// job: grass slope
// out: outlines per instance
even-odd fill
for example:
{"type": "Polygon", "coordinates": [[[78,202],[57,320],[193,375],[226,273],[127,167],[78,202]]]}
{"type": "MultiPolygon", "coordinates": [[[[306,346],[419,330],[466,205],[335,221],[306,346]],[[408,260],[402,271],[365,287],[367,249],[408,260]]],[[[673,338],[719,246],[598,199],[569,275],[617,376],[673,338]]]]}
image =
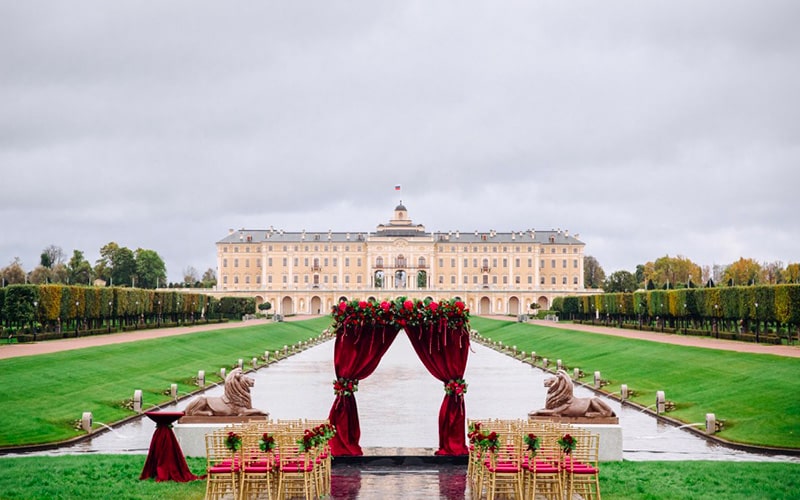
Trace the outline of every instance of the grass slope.
{"type": "Polygon", "coordinates": [[[760,354],[753,354],[680,346],[569,330],[568,326],[557,328],[475,317],[471,319],[471,327],[495,341],[501,340],[504,345],[516,345],[518,349],[554,360],[561,359],[566,366],[581,368],[587,375],[585,382],[589,382],[594,371],[600,371],[602,378],[611,382],[603,389],[609,393],[618,393],[621,384],[626,384],[638,394],[633,400],[645,406],[654,404],[656,390],[664,390],[667,399],[676,403],[676,409],[668,415],[686,422],[705,422],[705,413],[715,413],[717,419],[725,420],[725,428],[718,436],[737,442],[766,446],[800,448],[800,377],[800,359],[760,354]]]}
{"type": "Polygon", "coordinates": [[[145,408],[169,401],[169,386],[177,382],[179,393],[188,393],[198,388],[192,383],[199,370],[205,370],[207,382],[219,381],[219,367],[232,367],[241,358],[248,361],[254,357],[262,356],[265,350],[273,351],[316,336],[330,324],[330,319],[324,317],[306,321],[263,324],[253,326],[204,332],[48,354],[0,360],[0,446],[47,443],[64,440],[82,434],[74,425],[84,411],[91,411],[95,421],[109,424],[133,415],[132,411],[124,408],[124,402],[132,398],[134,390],[141,389],[145,408]]]}

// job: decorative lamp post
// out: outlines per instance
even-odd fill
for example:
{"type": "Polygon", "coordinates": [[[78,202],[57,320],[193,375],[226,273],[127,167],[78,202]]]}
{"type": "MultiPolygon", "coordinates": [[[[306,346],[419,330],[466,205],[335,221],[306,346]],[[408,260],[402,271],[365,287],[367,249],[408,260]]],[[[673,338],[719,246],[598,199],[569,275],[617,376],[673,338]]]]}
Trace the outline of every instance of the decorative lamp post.
{"type": "Polygon", "coordinates": [[[756,343],[759,343],[759,325],[758,306],[758,302],[754,302],[755,310],[755,318],[756,326],[755,330],[756,338],[756,343]]]}
{"type": "Polygon", "coordinates": [[[76,337],[78,337],[79,323],[79,301],[76,301],[75,305],[76,309],[75,314],[75,329],[76,337]]]}
{"type": "Polygon", "coordinates": [[[107,327],[109,334],[111,331],[111,325],[112,305],[112,301],[108,301],[107,320],[107,327]]]}
{"type": "Polygon", "coordinates": [[[718,304],[714,304],[714,320],[713,322],[715,335],[717,339],[719,338],[719,334],[717,321],[719,320],[717,319],[718,313],[718,308],[719,308],[718,304]]]}
{"type": "Polygon", "coordinates": [[[37,337],[36,323],[38,319],[38,301],[34,300],[33,303],[34,308],[33,312],[32,331],[33,329],[34,342],[36,341],[37,337]]]}

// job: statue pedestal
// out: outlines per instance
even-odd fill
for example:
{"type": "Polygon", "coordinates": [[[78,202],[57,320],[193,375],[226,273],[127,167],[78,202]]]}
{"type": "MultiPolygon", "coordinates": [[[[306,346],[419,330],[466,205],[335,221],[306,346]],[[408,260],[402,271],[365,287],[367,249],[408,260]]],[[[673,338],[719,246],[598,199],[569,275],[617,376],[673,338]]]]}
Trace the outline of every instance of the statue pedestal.
{"type": "Polygon", "coordinates": [[[623,441],[622,428],[618,421],[618,417],[594,418],[581,418],[559,417],[529,415],[529,421],[549,421],[568,424],[578,428],[584,429],[594,434],[599,435],[599,460],[602,462],[623,460],[623,441]]]}
{"type": "Polygon", "coordinates": [[[205,435],[233,424],[239,424],[251,421],[263,420],[267,420],[269,416],[227,417],[214,417],[184,416],[177,423],[173,424],[173,431],[185,456],[198,457],[206,457],[205,439],[205,435]]]}

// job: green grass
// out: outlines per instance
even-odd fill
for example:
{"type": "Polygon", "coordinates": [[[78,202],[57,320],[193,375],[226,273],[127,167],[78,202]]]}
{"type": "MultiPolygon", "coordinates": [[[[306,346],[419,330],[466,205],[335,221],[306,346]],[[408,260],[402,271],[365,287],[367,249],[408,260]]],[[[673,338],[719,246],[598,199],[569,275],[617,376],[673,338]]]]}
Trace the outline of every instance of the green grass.
{"type": "MultiPolygon", "coordinates": [[[[600,476],[602,497],[608,500],[712,499],[780,499],[797,498],[800,491],[800,464],[786,463],[721,462],[693,461],[689,462],[615,462],[602,464],[600,476]]],[[[53,457],[43,456],[0,458],[0,499],[50,500],[84,498],[112,498],[122,500],[156,499],[197,500],[204,498],[205,481],[185,483],[142,481],[138,479],[145,460],[145,455],[102,455],[84,454],[53,457]]],[[[194,474],[201,474],[205,465],[202,459],[190,458],[186,460],[194,474]]]]}
{"type": "Polygon", "coordinates": [[[800,448],[800,366],[800,359],[761,354],[754,354],[689,347],[568,330],[568,326],[558,328],[473,317],[470,326],[494,341],[501,340],[504,345],[516,345],[518,349],[551,359],[553,363],[559,358],[569,368],[578,367],[586,373],[585,382],[590,382],[594,371],[600,371],[602,378],[611,381],[603,390],[617,394],[622,383],[638,393],[633,400],[646,407],[654,404],[656,390],[664,390],[666,399],[676,403],[676,409],[667,415],[687,423],[704,422],[706,413],[715,413],[717,420],[724,420],[725,429],[718,436],[736,442],[765,446],[800,448]]]}
{"type": "Polygon", "coordinates": [[[600,480],[602,497],[607,500],[620,499],[652,500],[667,499],[696,500],[719,499],[731,500],[742,499],[784,499],[797,498],[800,493],[800,464],[791,463],[740,462],[687,461],[683,462],[610,462],[601,464],[600,480]]]}
{"type": "Polygon", "coordinates": [[[254,357],[262,356],[265,350],[273,351],[316,336],[331,323],[328,317],[303,321],[276,323],[204,332],[48,354],[0,360],[0,447],[57,442],[83,434],[74,427],[84,411],[92,411],[95,422],[113,423],[136,414],[123,406],[124,401],[132,399],[135,389],[141,389],[145,408],[168,402],[170,385],[177,382],[179,393],[187,393],[197,389],[192,383],[199,370],[205,370],[207,383],[220,381],[219,372],[220,367],[232,367],[240,357],[247,363],[254,357]]]}

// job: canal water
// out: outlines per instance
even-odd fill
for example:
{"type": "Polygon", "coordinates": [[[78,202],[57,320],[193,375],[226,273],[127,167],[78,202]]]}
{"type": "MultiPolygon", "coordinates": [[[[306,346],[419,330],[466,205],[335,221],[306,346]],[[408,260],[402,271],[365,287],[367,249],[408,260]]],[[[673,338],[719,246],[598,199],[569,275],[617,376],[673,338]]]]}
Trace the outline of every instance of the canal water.
{"type": "MultiPolygon", "coordinates": [[[[396,448],[436,449],[438,445],[438,413],[443,397],[442,383],[430,375],[419,360],[406,336],[401,332],[372,376],[361,381],[356,396],[362,432],[360,444],[364,448],[396,448]]],[[[256,380],[251,392],[253,407],[267,411],[273,419],[326,419],[333,401],[333,341],[329,341],[248,374],[256,380]]],[[[478,344],[473,343],[465,375],[469,390],[465,398],[467,417],[475,419],[500,418],[526,418],[529,411],[544,407],[546,390],[542,384],[550,374],[478,344]]],[[[740,451],[715,444],[685,430],[663,423],[633,407],[604,398],[617,414],[623,430],[623,458],[632,461],[667,460],[800,461],[800,457],[770,456],[740,451]]],[[[154,423],[144,416],[77,444],[42,453],[53,454],[92,452],[146,454],[154,429],[154,423]]],[[[580,397],[595,396],[588,388],[576,386],[575,395],[580,397]]],[[[222,386],[216,386],[205,392],[209,396],[221,396],[222,386]]],[[[162,410],[182,410],[189,401],[183,401],[162,410]]]]}

